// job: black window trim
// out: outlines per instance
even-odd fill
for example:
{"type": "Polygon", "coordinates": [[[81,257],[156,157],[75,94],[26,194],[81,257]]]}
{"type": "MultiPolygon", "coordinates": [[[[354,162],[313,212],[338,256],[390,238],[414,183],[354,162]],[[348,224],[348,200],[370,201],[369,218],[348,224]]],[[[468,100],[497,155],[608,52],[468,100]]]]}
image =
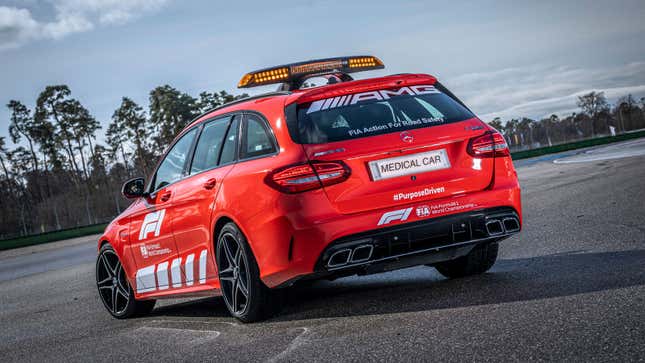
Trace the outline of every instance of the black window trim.
{"type": "Polygon", "coordinates": [[[224,143],[218,156],[218,165],[214,168],[210,169],[210,170],[226,166],[237,163],[239,160],[239,153],[240,141],[241,127],[243,119],[243,113],[238,111],[239,112],[235,112],[228,127],[225,135],[225,139],[227,138],[233,124],[237,120],[239,120],[237,124],[237,131],[236,135],[234,155],[232,160],[223,164],[221,163],[221,159],[224,147],[224,143]]]}
{"type": "Polygon", "coordinates": [[[239,147],[238,154],[238,160],[242,162],[277,156],[280,152],[280,148],[274,133],[273,129],[270,125],[265,117],[260,113],[256,111],[243,111],[244,116],[241,123],[240,123],[242,127],[239,139],[238,146],[239,147]],[[273,152],[256,156],[250,157],[243,157],[243,145],[246,141],[247,125],[247,121],[249,115],[257,116],[261,124],[268,136],[271,143],[272,143],[274,150],[273,152]]]}

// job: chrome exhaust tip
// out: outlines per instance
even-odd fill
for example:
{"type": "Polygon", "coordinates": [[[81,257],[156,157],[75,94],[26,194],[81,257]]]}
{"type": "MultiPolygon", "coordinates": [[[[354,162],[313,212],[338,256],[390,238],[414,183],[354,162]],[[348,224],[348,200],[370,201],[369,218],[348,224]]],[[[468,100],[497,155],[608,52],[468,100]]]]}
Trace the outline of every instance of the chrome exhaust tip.
{"type": "Polygon", "coordinates": [[[519,220],[517,218],[513,217],[508,217],[510,218],[504,218],[503,221],[504,229],[508,232],[516,232],[520,230],[519,220]]]}
{"type": "Polygon", "coordinates": [[[337,251],[331,255],[326,265],[331,268],[343,266],[349,263],[352,255],[352,249],[342,249],[337,251]]]}
{"type": "Polygon", "coordinates": [[[504,233],[504,227],[501,221],[499,220],[490,220],[485,223],[488,234],[492,236],[499,235],[504,233]]]}
{"type": "Polygon", "coordinates": [[[362,245],[355,248],[352,252],[351,258],[350,259],[351,263],[355,263],[364,262],[370,259],[372,255],[373,251],[373,246],[370,244],[365,244],[367,245],[362,245]]]}

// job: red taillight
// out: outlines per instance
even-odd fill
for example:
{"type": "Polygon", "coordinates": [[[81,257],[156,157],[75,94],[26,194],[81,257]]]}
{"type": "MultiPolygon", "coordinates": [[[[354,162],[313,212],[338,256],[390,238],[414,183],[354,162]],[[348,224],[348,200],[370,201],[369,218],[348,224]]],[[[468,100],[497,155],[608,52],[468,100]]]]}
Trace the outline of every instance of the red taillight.
{"type": "Polygon", "coordinates": [[[267,176],[267,183],[280,191],[287,193],[297,193],[315,189],[325,186],[339,183],[347,179],[352,171],[341,161],[326,162],[320,161],[310,161],[312,162],[290,166],[276,170],[267,176]]]}
{"type": "Polygon", "coordinates": [[[497,132],[490,132],[483,135],[470,139],[467,151],[472,157],[489,157],[498,156],[502,157],[511,155],[507,144],[503,136],[497,132]]]}

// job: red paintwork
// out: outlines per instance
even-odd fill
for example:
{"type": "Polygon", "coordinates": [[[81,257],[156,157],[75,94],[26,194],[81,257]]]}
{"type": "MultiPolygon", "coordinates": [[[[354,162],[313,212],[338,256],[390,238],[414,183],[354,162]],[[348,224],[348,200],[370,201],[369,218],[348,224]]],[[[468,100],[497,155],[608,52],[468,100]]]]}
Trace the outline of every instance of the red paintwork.
{"type": "MultiPolygon", "coordinates": [[[[246,236],[258,263],[262,281],[271,288],[300,275],[312,273],[317,259],[325,247],[336,238],[377,228],[377,223],[384,212],[422,205],[430,206],[458,202],[467,208],[447,211],[436,216],[490,207],[511,206],[521,215],[520,190],[515,170],[510,157],[483,158],[478,161],[466,152],[468,141],[492,128],[476,118],[456,123],[408,131],[415,138],[412,143],[402,142],[399,132],[320,145],[299,145],[292,141],[285,123],[284,107],[288,104],[383,88],[419,84],[434,84],[436,78],[426,75],[399,75],[337,84],[239,103],[201,116],[194,124],[232,111],[250,110],[258,112],[268,120],[279,146],[278,155],[240,162],[191,176],[167,186],[164,190],[172,193],[170,200],[163,202],[159,200],[161,192],[154,198],[142,198],[136,201],[107,227],[98,247],[108,241],[120,257],[131,284],[135,286],[135,275],[138,268],[169,261],[181,256],[183,262],[189,254],[195,254],[195,266],[201,250],[208,250],[206,283],[136,294],[139,299],[184,295],[217,294],[219,286],[214,256],[214,240],[216,225],[221,218],[227,218],[235,222],[246,236]],[[285,166],[306,162],[308,158],[320,160],[343,160],[352,170],[351,178],[338,184],[297,194],[284,194],[266,184],[264,179],[270,172],[285,166]],[[370,160],[431,150],[445,147],[451,162],[451,168],[418,175],[416,182],[408,177],[400,177],[371,183],[366,164],[370,160]],[[159,237],[148,238],[145,244],[156,243],[172,252],[142,259],[138,237],[143,215],[163,207],[167,210],[159,237]],[[411,201],[393,201],[392,194],[443,185],[447,192],[411,201]],[[346,150],[314,158],[316,152],[339,148],[346,150]],[[213,189],[205,189],[202,185],[213,178],[217,181],[213,189]],[[293,237],[292,257],[289,261],[289,244],[293,237]]],[[[413,213],[405,223],[423,220],[413,213]]],[[[187,272],[182,264],[182,280],[187,272]]],[[[198,274],[196,265],[191,273],[198,274]]]]}

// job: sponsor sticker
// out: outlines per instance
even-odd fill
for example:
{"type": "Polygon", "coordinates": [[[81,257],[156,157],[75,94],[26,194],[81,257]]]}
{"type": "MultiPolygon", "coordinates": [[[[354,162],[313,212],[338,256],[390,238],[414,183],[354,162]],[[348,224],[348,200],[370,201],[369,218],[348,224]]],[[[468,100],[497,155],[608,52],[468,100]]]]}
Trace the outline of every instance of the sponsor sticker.
{"type": "Polygon", "coordinates": [[[149,256],[148,251],[145,245],[141,245],[140,248],[141,254],[143,258],[148,258],[149,256]]]}
{"type": "Polygon", "coordinates": [[[431,215],[441,214],[454,212],[466,209],[471,209],[478,206],[476,203],[470,203],[462,204],[456,201],[451,202],[443,203],[431,206],[430,211],[431,215]]]}
{"type": "Polygon", "coordinates": [[[431,214],[430,209],[430,207],[426,205],[421,205],[423,206],[419,206],[415,209],[417,217],[426,217],[430,215],[431,214]]]}
{"type": "Polygon", "coordinates": [[[405,208],[407,209],[402,209],[384,213],[380,219],[377,225],[383,225],[388,224],[394,221],[403,221],[407,220],[413,208],[405,208]]]}
{"type": "Polygon", "coordinates": [[[140,250],[141,254],[144,259],[149,257],[152,256],[156,256],[168,254],[172,252],[172,250],[168,248],[161,248],[160,244],[149,244],[147,245],[142,245],[140,246],[140,250]]]}
{"type": "Polygon", "coordinates": [[[139,236],[139,240],[145,240],[151,232],[155,237],[159,237],[162,224],[165,214],[165,209],[149,213],[145,215],[140,231],[139,236]]]}
{"type": "Polygon", "coordinates": [[[393,200],[395,201],[412,200],[417,198],[440,194],[445,192],[445,187],[442,186],[438,187],[431,187],[422,189],[417,191],[404,193],[400,192],[393,195],[393,200]]]}

